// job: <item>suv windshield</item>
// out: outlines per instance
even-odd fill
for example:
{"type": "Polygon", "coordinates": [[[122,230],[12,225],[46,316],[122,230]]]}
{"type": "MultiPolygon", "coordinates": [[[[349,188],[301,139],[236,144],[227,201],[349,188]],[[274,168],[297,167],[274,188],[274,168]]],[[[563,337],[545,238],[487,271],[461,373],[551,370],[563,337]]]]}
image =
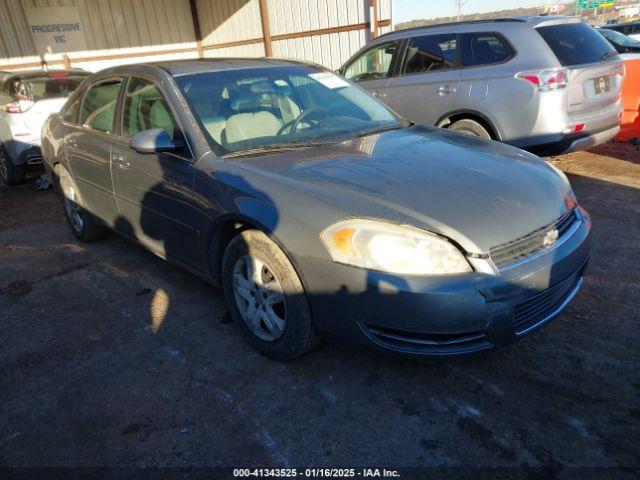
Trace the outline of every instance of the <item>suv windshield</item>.
{"type": "Polygon", "coordinates": [[[0,94],[4,94],[15,99],[37,101],[42,99],[53,98],[66,97],[70,95],[87,76],[66,76],[64,77],[57,77],[15,78],[11,78],[6,81],[0,94]]]}
{"type": "Polygon", "coordinates": [[[208,139],[217,153],[227,153],[247,150],[282,147],[343,140],[359,135],[385,129],[402,127],[400,120],[384,106],[357,87],[353,86],[334,73],[313,67],[295,66],[246,69],[188,75],[176,77],[176,81],[184,94],[208,139]]]}
{"type": "Polygon", "coordinates": [[[574,66],[584,64],[596,63],[616,54],[615,49],[594,29],[585,23],[567,23],[556,25],[546,26],[537,28],[538,33],[542,36],[563,66],[574,66]]]}

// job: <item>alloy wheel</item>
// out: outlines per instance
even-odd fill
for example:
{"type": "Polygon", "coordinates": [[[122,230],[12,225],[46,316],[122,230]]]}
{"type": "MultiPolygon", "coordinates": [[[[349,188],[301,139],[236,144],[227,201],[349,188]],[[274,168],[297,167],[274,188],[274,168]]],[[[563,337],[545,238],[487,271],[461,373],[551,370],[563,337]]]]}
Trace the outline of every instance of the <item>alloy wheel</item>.
{"type": "Polygon", "coordinates": [[[283,336],[286,326],[286,309],[282,287],[272,270],[264,260],[252,255],[244,255],[237,260],[233,268],[233,290],[235,301],[243,320],[255,336],[266,342],[274,342],[283,336]]]}
{"type": "Polygon", "coordinates": [[[81,214],[81,208],[78,203],[77,194],[73,186],[66,184],[63,188],[63,200],[65,211],[73,229],[77,232],[81,232],[84,225],[84,221],[81,214]]]}

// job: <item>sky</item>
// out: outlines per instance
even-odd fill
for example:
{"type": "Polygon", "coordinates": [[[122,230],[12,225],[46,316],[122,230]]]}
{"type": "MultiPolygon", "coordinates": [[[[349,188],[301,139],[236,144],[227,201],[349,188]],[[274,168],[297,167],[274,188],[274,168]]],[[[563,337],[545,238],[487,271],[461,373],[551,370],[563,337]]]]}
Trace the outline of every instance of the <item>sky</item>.
{"type": "MultiPolygon", "coordinates": [[[[402,23],[410,20],[436,18],[456,15],[455,0],[393,0],[393,11],[394,23],[402,23]]],[[[481,13],[523,7],[537,6],[544,2],[540,0],[468,0],[463,9],[463,14],[474,13],[481,13]]]]}

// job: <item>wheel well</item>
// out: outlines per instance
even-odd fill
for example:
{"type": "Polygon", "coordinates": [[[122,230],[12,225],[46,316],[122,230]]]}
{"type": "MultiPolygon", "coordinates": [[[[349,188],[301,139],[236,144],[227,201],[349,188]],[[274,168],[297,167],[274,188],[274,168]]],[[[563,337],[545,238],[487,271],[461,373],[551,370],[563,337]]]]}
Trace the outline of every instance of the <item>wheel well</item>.
{"type": "Polygon", "coordinates": [[[480,115],[468,112],[461,112],[449,116],[439,122],[437,126],[444,128],[448,128],[452,124],[458,121],[466,119],[475,121],[481,125],[485,128],[493,140],[499,140],[499,136],[496,130],[489,120],[480,115]]]}
{"type": "Polygon", "coordinates": [[[211,277],[213,281],[220,285],[222,262],[225,250],[230,241],[240,232],[255,227],[245,221],[231,218],[223,221],[216,225],[209,238],[208,251],[208,258],[211,277]]]}

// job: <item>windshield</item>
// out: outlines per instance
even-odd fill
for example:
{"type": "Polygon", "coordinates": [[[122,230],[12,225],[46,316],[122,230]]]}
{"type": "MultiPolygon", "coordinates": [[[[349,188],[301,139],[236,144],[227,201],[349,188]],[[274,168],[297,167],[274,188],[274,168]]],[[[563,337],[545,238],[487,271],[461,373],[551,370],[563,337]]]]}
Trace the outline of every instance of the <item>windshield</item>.
{"type": "Polygon", "coordinates": [[[263,148],[274,148],[322,142],[338,141],[382,129],[402,127],[400,120],[385,107],[359,88],[352,85],[334,73],[313,67],[295,66],[235,70],[179,76],[176,80],[215,151],[220,154],[263,148]]]}
{"type": "Polygon", "coordinates": [[[604,37],[616,44],[621,46],[630,47],[640,47],[640,42],[628,36],[616,31],[608,29],[603,28],[598,30],[604,37]]]}

